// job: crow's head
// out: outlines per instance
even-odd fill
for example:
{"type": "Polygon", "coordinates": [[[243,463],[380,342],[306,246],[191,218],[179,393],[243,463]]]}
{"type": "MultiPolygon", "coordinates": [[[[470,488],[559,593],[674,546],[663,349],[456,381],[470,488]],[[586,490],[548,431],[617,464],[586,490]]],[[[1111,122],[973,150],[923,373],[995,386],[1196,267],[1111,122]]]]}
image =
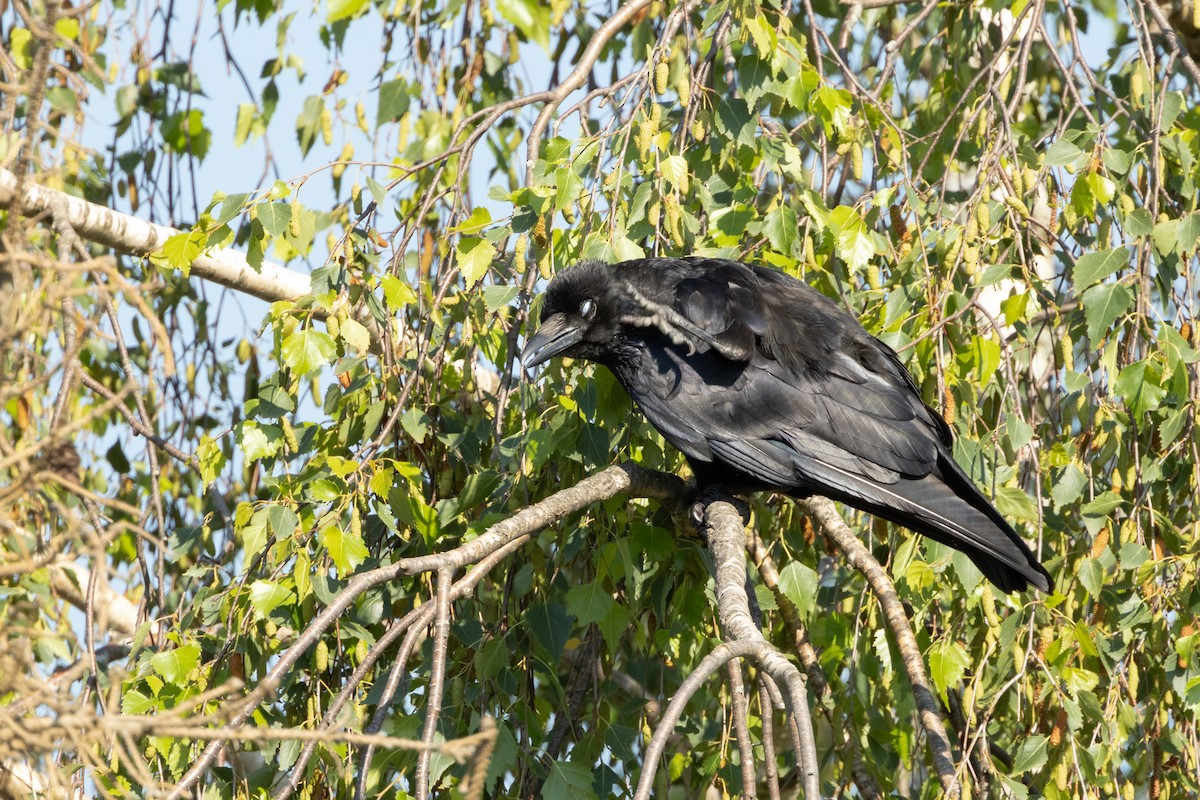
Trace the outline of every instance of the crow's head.
{"type": "Polygon", "coordinates": [[[557,356],[580,358],[607,364],[619,355],[623,340],[620,308],[621,294],[611,267],[596,261],[585,261],[558,274],[550,283],[545,294],[539,330],[528,341],[523,352],[523,365],[529,369],[557,356]]]}

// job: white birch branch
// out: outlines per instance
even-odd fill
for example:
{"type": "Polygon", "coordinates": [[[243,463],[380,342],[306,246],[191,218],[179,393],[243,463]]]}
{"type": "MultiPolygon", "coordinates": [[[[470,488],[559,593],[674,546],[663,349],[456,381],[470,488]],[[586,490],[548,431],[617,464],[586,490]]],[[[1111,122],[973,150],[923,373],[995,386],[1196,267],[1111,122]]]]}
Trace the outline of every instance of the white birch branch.
{"type": "MultiPolygon", "coordinates": [[[[0,167],[0,207],[8,209],[18,208],[26,215],[50,213],[56,204],[64,205],[67,219],[79,237],[131,255],[146,256],[158,249],[169,237],[181,233],[178,229],[153,223],[26,180],[22,187],[16,175],[0,167]],[[20,204],[16,203],[18,187],[21,193],[20,204]]],[[[268,301],[295,300],[310,294],[310,276],[264,260],[259,272],[250,266],[244,254],[228,248],[218,248],[203,253],[192,263],[191,274],[268,301]]]]}

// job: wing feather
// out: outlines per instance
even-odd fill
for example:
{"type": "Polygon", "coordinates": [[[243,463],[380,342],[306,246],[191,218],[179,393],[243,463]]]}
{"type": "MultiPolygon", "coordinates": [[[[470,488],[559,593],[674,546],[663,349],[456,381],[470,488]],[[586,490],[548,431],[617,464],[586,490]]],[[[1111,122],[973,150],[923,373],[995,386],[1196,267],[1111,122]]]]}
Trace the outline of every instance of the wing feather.
{"type": "Polygon", "coordinates": [[[728,261],[701,259],[646,259],[617,266],[639,306],[631,311],[647,321],[636,328],[641,356],[636,364],[617,365],[618,376],[653,424],[690,459],[700,481],[731,482],[734,489],[771,488],[799,496],[821,493],[914,529],[965,551],[1001,589],[1023,588],[1027,579],[1046,590],[1050,579],[1024,543],[992,507],[950,456],[951,432],[939,415],[922,402],[916,385],[892,350],[866,333],[848,313],[816,290],[779,272],[728,261]]]}

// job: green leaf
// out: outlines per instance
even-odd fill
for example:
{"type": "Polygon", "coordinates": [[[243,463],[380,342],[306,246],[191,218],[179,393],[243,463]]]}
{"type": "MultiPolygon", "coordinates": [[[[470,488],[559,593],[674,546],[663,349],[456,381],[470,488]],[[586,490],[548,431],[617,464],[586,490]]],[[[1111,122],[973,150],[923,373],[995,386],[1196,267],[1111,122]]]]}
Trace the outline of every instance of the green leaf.
{"type": "Polygon", "coordinates": [[[430,419],[426,413],[415,407],[410,407],[403,412],[400,419],[402,427],[415,442],[423,442],[428,435],[430,419]]]}
{"type": "Polygon", "coordinates": [[[475,653],[474,662],[478,678],[482,680],[489,680],[509,668],[510,651],[503,638],[496,638],[488,641],[475,653]]]}
{"type": "Polygon", "coordinates": [[[1099,495],[1090,502],[1082,506],[1080,513],[1086,517],[1108,517],[1113,511],[1124,503],[1124,499],[1116,492],[1110,490],[1099,495]]]}
{"type": "Polygon", "coordinates": [[[121,706],[123,714],[136,715],[144,714],[158,709],[159,705],[155,699],[146,695],[139,691],[135,690],[126,690],[121,697],[121,706]]]}
{"type": "Polygon", "coordinates": [[[320,542],[327,550],[337,569],[339,577],[343,578],[353,573],[355,569],[365,561],[369,554],[368,549],[361,537],[348,530],[343,530],[339,525],[329,525],[319,531],[318,536],[320,542]]]}
{"type": "Polygon", "coordinates": [[[447,524],[459,516],[472,510],[482,503],[489,499],[501,482],[501,476],[493,470],[483,470],[468,476],[458,496],[439,500],[437,504],[439,518],[443,524],[447,524]]]}
{"type": "Polygon", "coordinates": [[[483,295],[485,307],[492,312],[509,305],[520,293],[519,287],[511,286],[488,286],[483,289],[483,295]]]}
{"type": "Polygon", "coordinates": [[[1113,323],[1127,311],[1133,302],[1133,296],[1129,289],[1118,283],[1096,285],[1083,293],[1082,298],[1089,337],[1095,345],[1102,336],[1107,334],[1113,323]]]}
{"type": "Polygon", "coordinates": [[[33,40],[32,33],[26,28],[13,26],[11,30],[10,37],[10,51],[14,60],[22,69],[27,70],[32,66],[33,40]]]}
{"type": "Polygon", "coordinates": [[[592,786],[594,775],[590,766],[557,760],[551,765],[541,796],[565,800],[598,800],[592,786]]]}
{"type": "Polygon", "coordinates": [[[688,173],[687,164],[683,157],[677,154],[661,160],[659,167],[659,171],[673,187],[684,193],[688,192],[688,173]]]}
{"type": "Polygon", "coordinates": [[[400,119],[409,109],[411,101],[411,95],[408,82],[402,78],[382,83],[378,92],[378,106],[375,127],[377,128],[387,123],[400,119]]]}
{"type": "Polygon", "coordinates": [[[199,665],[200,648],[199,644],[189,644],[170,650],[158,653],[151,658],[150,663],[155,672],[169,683],[178,686],[186,686],[188,676],[199,665]]]}
{"type": "Polygon", "coordinates": [[[366,8],[369,4],[369,0],[329,0],[326,21],[331,23],[356,16],[366,8]]]}
{"type": "Polygon", "coordinates": [[[320,132],[322,113],[325,109],[324,101],[320,95],[310,95],[305,100],[301,112],[298,116],[295,127],[298,142],[303,155],[307,155],[320,132]]]}
{"type": "Polygon", "coordinates": [[[1126,150],[1115,148],[1106,148],[1101,155],[1103,163],[1110,171],[1120,175],[1127,175],[1133,163],[1133,153],[1126,150]]]}
{"type": "Polygon", "coordinates": [[[249,420],[242,423],[239,428],[240,442],[244,459],[248,461],[253,461],[263,458],[274,457],[283,443],[280,429],[274,426],[261,426],[253,420],[249,420]]]}
{"type": "Polygon", "coordinates": [[[774,27],[760,10],[756,16],[748,16],[744,19],[742,24],[749,33],[755,44],[760,56],[765,59],[775,55],[777,48],[777,36],[774,27]]]}
{"type": "Polygon", "coordinates": [[[1085,155],[1084,151],[1072,142],[1065,139],[1057,139],[1047,150],[1045,156],[1045,165],[1053,167],[1076,166],[1085,155]]]}
{"type": "Polygon", "coordinates": [[[473,237],[463,237],[456,246],[457,262],[460,270],[468,287],[472,287],[482,279],[491,265],[496,253],[495,247],[488,241],[473,237]]]}
{"type": "MultiPolygon", "coordinates": [[[[997,775],[1006,792],[1006,797],[1012,800],[1028,800],[1029,794],[1029,788],[1023,783],[1016,779],[1004,774],[997,775]]],[[[1042,797],[1039,792],[1038,797],[1042,797]]]]}
{"type": "Polygon", "coordinates": [[[292,591],[274,582],[265,580],[257,580],[250,584],[250,603],[259,618],[265,618],[276,608],[284,604],[294,603],[296,596],[292,591]]]}
{"type": "Polygon", "coordinates": [[[1084,177],[1088,184],[1088,190],[1098,205],[1104,205],[1110,202],[1114,198],[1116,188],[1114,183],[1106,176],[1096,170],[1089,173],[1084,177]]]}
{"type": "Polygon", "coordinates": [[[995,503],[997,509],[1003,516],[1027,522],[1036,522],[1038,518],[1038,509],[1034,500],[1025,490],[1015,486],[1003,486],[996,488],[995,503]]]}
{"type": "Polygon", "coordinates": [[[295,511],[287,505],[276,503],[267,507],[267,519],[269,530],[278,538],[282,539],[292,536],[296,531],[299,524],[299,519],[295,511]]]}
{"type": "Polygon", "coordinates": [[[983,378],[994,374],[999,367],[1001,356],[1001,350],[999,342],[989,337],[981,336],[974,336],[971,341],[971,347],[963,352],[962,358],[970,358],[974,363],[968,362],[968,370],[983,378]]]}
{"type": "Polygon", "coordinates": [[[1074,277],[1077,290],[1082,289],[1107,277],[1123,267],[1129,265],[1130,255],[1128,250],[1124,248],[1113,248],[1085,254],[1076,263],[1074,267],[1074,277]]]}
{"type": "Polygon", "coordinates": [[[819,575],[806,565],[798,561],[793,560],[786,564],[780,572],[779,581],[779,589],[799,610],[803,617],[808,618],[811,614],[816,605],[817,594],[819,587],[819,575]]]}
{"type": "Polygon", "coordinates": [[[822,86],[812,93],[810,103],[812,109],[824,124],[827,134],[841,134],[848,131],[851,118],[852,96],[848,90],[822,86]]]}
{"type": "Polygon", "coordinates": [[[290,204],[281,202],[262,203],[254,207],[254,216],[260,220],[266,233],[272,236],[280,236],[287,233],[292,214],[290,204]]]}
{"type": "Polygon", "coordinates": [[[579,199],[584,187],[583,180],[572,167],[566,166],[556,170],[555,175],[556,188],[555,197],[555,207],[560,210],[572,208],[579,199]]]}
{"type": "Polygon", "coordinates": [[[269,533],[267,525],[268,515],[266,509],[259,509],[239,531],[244,552],[244,558],[247,563],[252,562],[266,545],[269,538],[269,533]]]}
{"type": "Polygon", "coordinates": [[[386,303],[392,310],[399,310],[410,304],[415,304],[418,298],[412,288],[395,276],[389,273],[384,275],[380,281],[383,290],[386,303]]]}
{"type": "Polygon", "coordinates": [[[613,596],[603,588],[597,579],[588,583],[572,587],[567,594],[567,611],[575,617],[580,626],[585,626],[603,620],[608,614],[614,603],[613,596]]]}
{"type": "Polygon", "coordinates": [[[180,270],[185,278],[189,277],[191,266],[202,251],[207,238],[206,234],[200,230],[194,230],[189,232],[182,232],[168,237],[156,253],[151,256],[152,261],[158,265],[180,270]]]}
{"type": "Polygon", "coordinates": [[[339,336],[346,344],[360,356],[366,354],[370,346],[370,334],[366,327],[350,316],[340,324],[339,336]]]}
{"type": "Polygon", "coordinates": [[[467,233],[476,233],[491,224],[492,220],[491,214],[485,207],[479,206],[474,209],[468,218],[464,220],[454,227],[450,228],[448,232],[467,233]]]}
{"type": "Polygon", "coordinates": [[[234,139],[234,143],[235,147],[240,147],[247,141],[251,132],[252,124],[256,118],[258,108],[256,104],[252,103],[239,103],[235,126],[234,139]]]}
{"type": "Polygon", "coordinates": [[[299,375],[303,376],[330,363],[336,352],[335,342],[328,334],[311,328],[300,328],[285,338],[282,345],[282,355],[285,364],[299,375]]]}
{"type": "Polygon", "coordinates": [[[214,222],[218,227],[225,225],[243,213],[245,209],[245,203],[248,195],[244,193],[238,193],[225,196],[221,200],[221,206],[219,212],[214,218],[214,222]]]}
{"type": "Polygon", "coordinates": [[[781,204],[767,214],[763,229],[773,249],[784,255],[792,255],[798,236],[799,225],[795,210],[788,205],[781,204]]]}
{"type": "Polygon", "coordinates": [[[800,71],[785,82],[783,86],[783,96],[795,109],[803,111],[808,109],[812,92],[819,86],[820,78],[814,69],[805,69],[800,71]]]}
{"type": "Polygon", "coordinates": [[[387,186],[375,180],[368,174],[364,174],[363,177],[371,194],[372,198],[377,205],[384,206],[386,202],[388,194],[387,186]]]}
{"type": "Polygon", "coordinates": [[[745,100],[725,95],[721,95],[717,102],[716,126],[719,131],[729,138],[746,147],[754,147],[756,140],[757,125],[745,100]]]}
{"type": "Polygon", "coordinates": [[[1078,500],[1087,484],[1087,476],[1074,462],[1065,467],[1051,488],[1051,497],[1057,507],[1062,507],[1068,505],[1078,500]]]}
{"type": "Polygon", "coordinates": [[[1128,234],[1132,236],[1140,238],[1151,234],[1154,226],[1154,221],[1147,209],[1143,208],[1136,208],[1124,217],[1124,223],[1128,234]]]}
{"type": "Polygon", "coordinates": [[[645,257],[645,251],[638,245],[626,236],[624,232],[620,230],[615,230],[612,239],[612,247],[615,257],[620,261],[633,260],[640,259],[645,257]]]}
{"type": "Polygon", "coordinates": [[[211,142],[211,134],[204,125],[202,112],[196,108],[191,110],[168,115],[163,122],[160,130],[164,142],[177,153],[193,155],[202,160],[207,153],[211,142]]]}
{"type": "Polygon", "coordinates": [[[1122,369],[1113,385],[1113,391],[1122,398],[1133,412],[1140,415],[1156,410],[1167,391],[1159,385],[1162,377],[1159,367],[1148,360],[1141,360],[1122,369]]]}
{"type": "Polygon", "coordinates": [[[1152,557],[1148,548],[1138,542],[1132,541],[1127,541],[1122,544],[1119,558],[1122,569],[1129,571],[1136,570],[1152,557]]]}
{"type": "Polygon", "coordinates": [[[552,663],[556,663],[560,657],[571,632],[571,619],[564,607],[554,603],[542,603],[531,606],[525,614],[525,620],[533,634],[534,640],[546,650],[552,663]]]}
{"type": "Polygon", "coordinates": [[[1180,221],[1176,219],[1169,219],[1156,223],[1153,228],[1151,235],[1155,248],[1161,256],[1177,252],[1179,248],[1178,226],[1180,221]]]}
{"type": "Polygon", "coordinates": [[[870,259],[875,253],[874,242],[863,219],[854,208],[846,206],[838,206],[829,213],[829,228],[835,239],[835,249],[838,255],[847,265],[852,274],[866,267],[870,259]]]}
{"type": "Polygon", "coordinates": [[[496,8],[503,18],[515,26],[527,40],[538,43],[549,53],[550,13],[549,4],[531,0],[496,0],[496,8]]]}
{"type": "Polygon", "coordinates": [[[1104,567],[1098,559],[1087,557],[1078,566],[1076,571],[1081,584],[1093,598],[1100,598],[1105,584],[1105,572],[1104,567]]]}
{"type": "Polygon", "coordinates": [[[368,485],[372,493],[381,498],[386,498],[394,485],[395,479],[395,471],[389,468],[382,468],[376,470],[372,476],[368,485]]]}
{"type": "Polygon", "coordinates": [[[1115,184],[1097,170],[1090,170],[1077,179],[1072,189],[1071,196],[1071,203],[1080,215],[1090,218],[1094,218],[1098,206],[1103,206],[1111,201],[1115,193],[1115,184]]]}
{"type": "Polygon", "coordinates": [[[1164,94],[1161,113],[1161,117],[1158,123],[1158,129],[1165,132],[1170,130],[1176,120],[1182,111],[1186,106],[1186,101],[1182,92],[1178,91],[1171,91],[1164,94]]]}
{"type": "Polygon", "coordinates": [[[1043,735],[1035,735],[1024,739],[1014,755],[1011,774],[1018,775],[1039,769],[1046,763],[1048,756],[1048,738],[1043,735]]]}
{"type": "Polygon", "coordinates": [[[1077,696],[1080,691],[1090,691],[1096,688],[1100,679],[1096,673],[1087,669],[1076,667],[1065,667],[1063,671],[1064,685],[1072,696],[1077,696]]]}
{"type": "Polygon", "coordinates": [[[970,659],[964,647],[956,641],[942,639],[934,643],[929,652],[929,660],[930,676],[939,692],[945,697],[947,690],[957,684],[970,664],[970,659]]]}
{"type": "Polygon", "coordinates": [[[207,435],[202,435],[196,454],[199,464],[202,481],[207,485],[212,483],[225,465],[225,457],[218,443],[212,438],[207,435]]]}
{"type": "Polygon", "coordinates": [[[1177,242],[1178,252],[1182,254],[1190,253],[1195,248],[1197,240],[1200,236],[1200,212],[1194,212],[1181,218],[1177,228],[1177,242]]]}

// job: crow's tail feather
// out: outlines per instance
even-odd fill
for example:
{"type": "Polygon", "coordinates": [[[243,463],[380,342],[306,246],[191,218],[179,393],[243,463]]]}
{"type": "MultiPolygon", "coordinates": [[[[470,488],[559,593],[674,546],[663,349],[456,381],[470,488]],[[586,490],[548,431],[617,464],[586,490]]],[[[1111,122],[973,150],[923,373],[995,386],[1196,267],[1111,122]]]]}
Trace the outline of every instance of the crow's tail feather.
{"type": "Polygon", "coordinates": [[[983,496],[971,480],[951,458],[943,457],[938,460],[942,475],[935,473],[918,480],[901,480],[894,484],[861,486],[861,490],[838,497],[839,491],[830,494],[837,499],[920,533],[966,554],[989,581],[1005,592],[1024,591],[1030,583],[1045,593],[1053,592],[1053,580],[1024,541],[983,496]]]}

